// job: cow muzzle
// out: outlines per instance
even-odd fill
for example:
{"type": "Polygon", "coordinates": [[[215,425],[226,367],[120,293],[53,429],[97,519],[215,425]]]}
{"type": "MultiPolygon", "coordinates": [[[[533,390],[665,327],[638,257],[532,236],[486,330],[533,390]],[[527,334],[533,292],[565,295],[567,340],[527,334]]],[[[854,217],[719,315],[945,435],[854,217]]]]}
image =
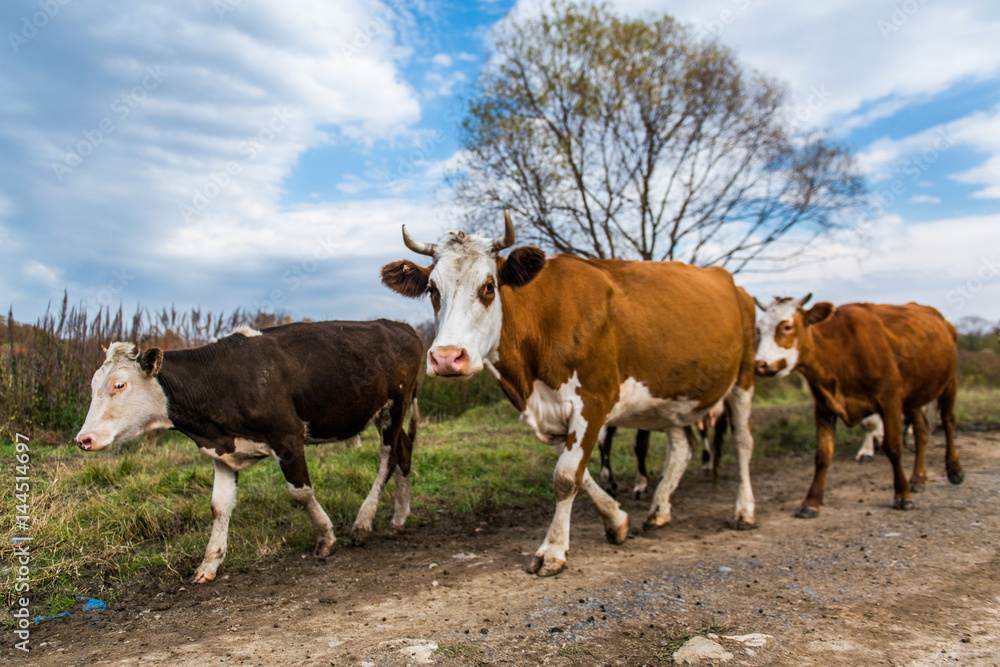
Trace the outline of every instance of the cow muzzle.
{"type": "Polygon", "coordinates": [[[776,375],[782,371],[787,367],[787,361],[784,359],[780,359],[775,362],[771,363],[761,360],[757,360],[755,363],[755,370],[757,375],[767,377],[771,377],[776,375]]]}
{"type": "Polygon", "coordinates": [[[106,447],[107,445],[99,443],[95,438],[95,437],[89,434],[82,433],[77,435],[76,442],[77,447],[84,451],[97,451],[106,447]]]}
{"type": "Polygon", "coordinates": [[[448,346],[431,349],[428,358],[428,364],[434,375],[443,376],[463,376],[468,374],[469,364],[469,356],[465,349],[448,346]]]}

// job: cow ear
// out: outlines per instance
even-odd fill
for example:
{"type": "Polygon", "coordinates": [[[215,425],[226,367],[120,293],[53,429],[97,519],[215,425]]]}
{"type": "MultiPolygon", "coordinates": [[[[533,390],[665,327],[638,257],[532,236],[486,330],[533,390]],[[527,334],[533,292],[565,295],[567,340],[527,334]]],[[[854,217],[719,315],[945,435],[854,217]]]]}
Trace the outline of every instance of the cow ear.
{"type": "Polygon", "coordinates": [[[835,306],[829,302],[820,302],[815,304],[812,308],[805,312],[804,317],[804,321],[807,326],[811,326],[822,322],[829,318],[835,311],[835,306]]]}
{"type": "Polygon", "coordinates": [[[146,350],[140,355],[139,362],[140,368],[147,377],[155,377],[160,372],[163,358],[163,353],[161,348],[153,347],[146,350]]]}
{"type": "Polygon", "coordinates": [[[396,292],[406,297],[415,298],[420,296],[427,292],[429,283],[430,268],[421,267],[408,260],[403,260],[390,263],[381,268],[381,279],[384,285],[396,292]]]}
{"type": "Polygon", "coordinates": [[[545,253],[539,247],[525,246],[514,249],[506,259],[499,258],[499,274],[500,284],[515,288],[520,287],[532,281],[546,264],[545,253]]]}

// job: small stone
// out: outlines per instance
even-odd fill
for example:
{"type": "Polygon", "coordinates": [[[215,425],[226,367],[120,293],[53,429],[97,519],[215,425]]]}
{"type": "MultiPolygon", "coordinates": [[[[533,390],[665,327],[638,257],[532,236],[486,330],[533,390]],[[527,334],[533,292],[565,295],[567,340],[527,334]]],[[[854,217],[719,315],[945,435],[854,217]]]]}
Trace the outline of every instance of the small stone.
{"type": "Polygon", "coordinates": [[[700,665],[708,663],[728,662],[734,658],[733,654],[727,651],[718,643],[701,636],[694,636],[672,655],[677,665],[700,665]]]}

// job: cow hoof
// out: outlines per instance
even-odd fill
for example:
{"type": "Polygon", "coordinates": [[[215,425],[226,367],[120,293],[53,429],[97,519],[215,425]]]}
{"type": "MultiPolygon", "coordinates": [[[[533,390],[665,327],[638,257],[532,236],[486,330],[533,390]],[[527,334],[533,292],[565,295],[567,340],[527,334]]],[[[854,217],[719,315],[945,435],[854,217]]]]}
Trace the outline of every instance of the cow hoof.
{"type": "Polygon", "coordinates": [[[893,505],[893,509],[902,510],[911,510],[914,506],[914,502],[910,499],[895,499],[893,505]]]}
{"type": "Polygon", "coordinates": [[[949,468],[947,472],[949,481],[953,484],[961,484],[964,480],[964,472],[960,469],[954,470],[949,468]]]}
{"type": "Polygon", "coordinates": [[[319,559],[325,559],[332,554],[336,546],[336,540],[329,542],[318,540],[314,551],[314,556],[319,559]]]}
{"type": "Polygon", "coordinates": [[[729,527],[734,530],[753,530],[757,528],[756,524],[752,521],[748,521],[741,516],[730,520],[728,523],[729,527]]]}
{"type": "Polygon", "coordinates": [[[535,574],[540,577],[548,577],[560,574],[566,567],[565,561],[560,559],[549,559],[547,562],[544,558],[536,556],[533,560],[531,565],[528,569],[528,573],[535,574]]]}
{"type": "Polygon", "coordinates": [[[797,518],[808,519],[816,518],[819,514],[819,510],[814,508],[806,507],[800,507],[796,512],[794,516],[797,518]]]}
{"type": "Polygon", "coordinates": [[[922,493],[925,489],[925,485],[921,483],[917,482],[911,482],[910,487],[911,493],[922,493]]]}
{"type": "Polygon", "coordinates": [[[645,489],[634,489],[631,493],[631,498],[634,500],[639,500],[643,498],[645,494],[645,489]]]}
{"type": "Polygon", "coordinates": [[[352,531],[351,538],[352,545],[357,546],[363,546],[371,534],[372,530],[358,527],[354,527],[352,531]]]}
{"type": "Polygon", "coordinates": [[[858,462],[865,463],[870,462],[874,460],[873,456],[865,454],[857,458],[858,462]]]}
{"type": "Polygon", "coordinates": [[[397,525],[394,524],[390,526],[390,532],[394,535],[398,535],[402,534],[405,530],[405,524],[397,525]]]}
{"type": "Polygon", "coordinates": [[[669,525],[671,518],[669,515],[661,516],[654,515],[647,518],[643,525],[643,530],[647,531],[661,528],[669,525]]]}
{"type": "Polygon", "coordinates": [[[611,529],[606,529],[606,538],[609,543],[616,545],[621,545],[626,541],[629,531],[629,521],[627,515],[624,520],[615,528],[611,529]]]}
{"type": "Polygon", "coordinates": [[[212,582],[215,578],[215,574],[206,572],[196,572],[192,580],[192,584],[203,584],[212,582]]]}

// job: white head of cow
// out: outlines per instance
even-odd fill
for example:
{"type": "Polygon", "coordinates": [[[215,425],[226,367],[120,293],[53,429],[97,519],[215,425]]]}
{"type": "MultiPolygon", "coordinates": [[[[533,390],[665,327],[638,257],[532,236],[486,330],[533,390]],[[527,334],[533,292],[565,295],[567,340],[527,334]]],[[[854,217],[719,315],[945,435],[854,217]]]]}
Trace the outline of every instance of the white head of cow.
{"type": "Polygon", "coordinates": [[[390,263],[383,267],[381,274],[384,285],[405,296],[414,297],[429,293],[435,313],[436,337],[428,351],[427,372],[430,376],[469,378],[484,368],[484,360],[496,361],[502,325],[500,286],[516,288],[530,282],[545,264],[545,255],[539,248],[525,247],[515,249],[506,260],[498,256],[500,251],[513,245],[516,237],[509,213],[505,213],[505,235],[495,239],[451,231],[437,244],[414,241],[403,226],[404,244],[413,251],[434,258],[434,263],[429,267],[421,267],[407,260],[390,263]]]}
{"type": "Polygon", "coordinates": [[[156,377],[160,370],[163,357],[162,351],[156,347],[148,349],[140,355],[134,344],[117,342],[109,346],[104,364],[95,373],[92,380],[92,399],[86,420],[76,438],[79,448],[88,451],[96,451],[156,428],[168,428],[172,425],[167,415],[167,400],[163,389],[156,377]]]}
{"type": "Polygon", "coordinates": [[[763,312],[757,319],[756,324],[757,333],[756,368],[757,375],[783,377],[791,373],[800,360],[800,350],[802,339],[811,335],[808,328],[827,319],[835,310],[833,304],[826,302],[817,303],[808,311],[804,311],[803,307],[811,297],[811,293],[800,299],[789,297],[776,297],[772,303],[765,307],[755,299],[756,306],[763,312]]]}

